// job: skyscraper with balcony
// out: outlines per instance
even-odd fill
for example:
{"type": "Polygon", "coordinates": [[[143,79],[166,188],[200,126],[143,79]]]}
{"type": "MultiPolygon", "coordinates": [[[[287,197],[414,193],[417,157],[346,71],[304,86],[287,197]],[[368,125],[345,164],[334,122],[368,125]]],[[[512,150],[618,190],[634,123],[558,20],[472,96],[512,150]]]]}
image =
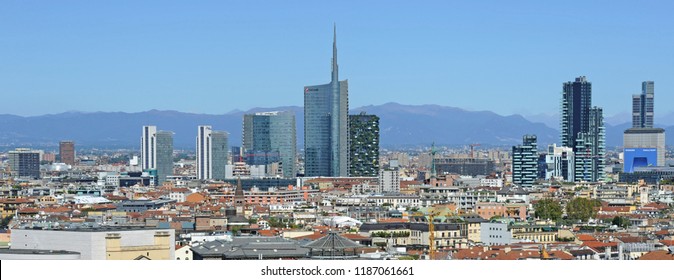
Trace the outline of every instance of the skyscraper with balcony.
{"type": "Polygon", "coordinates": [[[354,177],[371,177],[376,176],[379,172],[379,140],[380,136],[379,129],[379,117],[375,115],[367,115],[364,111],[361,114],[349,116],[349,176],[354,177]]]}
{"type": "Polygon", "coordinates": [[[204,180],[214,179],[219,180],[225,179],[225,172],[228,159],[229,148],[228,145],[228,134],[223,131],[213,131],[211,126],[198,126],[198,130],[196,142],[197,179],[204,180]]]}
{"type": "Polygon", "coordinates": [[[654,81],[643,81],[642,84],[642,91],[640,95],[633,95],[632,100],[632,128],[653,128],[654,118],[654,81]]]}
{"type": "Polygon", "coordinates": [[[333,42],[332,74],[330,83],[322,85],[304,86],[304,123],[305,137],[304,141],[305,155],[305,176],[323,176],[344,177],[348,175],[348,80],[339,81],[338,72],[336,40],[336,30],[335,28],[333,42]]]}
{"type": "Polygon", "coordinates": [[[534,135],[525,135],[523,138],[523,143],[524,144],[512,147],[512,176],[513,184],[524,187],[531,187],[537,178],[538,164],[537,137],[534,135]]]}
{"type": "Polygon", "coordinates": [[[592,107],[591,99],[592,89],[592,84],[587,80],[585,76],[577,77],[574,82],[567,82],[563,84],[563,89],[561,105],[561,142],[563,147],[568,147],[572,148],[575,156],[575,169],[574,176],[576,181],[600,181],[604,176],[605,156],[605,130],[603,120],[603,110],[599,107],[592,107]]]}
{"type": "Polygon", "coordinates": [[[296,129],[295,114],[290,111],[284,111],[282,112],[264,112],[244,115],[243,130],[244,155],[248,164],[256,165],[261,163],[266,165],[276,162],[280,162],[282,170],[283,177],[288,178],[292,178],[296,176],[297,171],[296,164],[296,129]]]}

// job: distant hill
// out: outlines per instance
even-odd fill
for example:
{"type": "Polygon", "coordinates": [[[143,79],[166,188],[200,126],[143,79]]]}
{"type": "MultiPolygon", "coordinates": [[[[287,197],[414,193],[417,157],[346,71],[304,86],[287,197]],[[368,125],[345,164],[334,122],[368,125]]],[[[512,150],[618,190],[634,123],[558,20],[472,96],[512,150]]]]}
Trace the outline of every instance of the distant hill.
{"type": "MultiPolygon", "coordinates": [[[[8,148],[17,147],[56,147],[59,140],[74,140],[79,147],[118,148],[138,148],[140,141],[141,125],[155,125],[161,130],[174,131],[174,146],[178,149],[193,149],[198,125],[212,125],[214,130],[223,130],[230,133],[230,145],[241,145],[242,116],[247,113],[270,111],[291,111],[296,112],[298,145],[303,146],[303,107],[290,106],[273,108],[255,108],[245,111],[234,111],[220,115],[187,113],[175,111],[164,111],[154,110],[135,113],[113,112],[70,112],[30,117],[24,117],[12,115],[0,115],[0,147],[8,148]]],[[[532,122],[519,115],[504,116],[488,111],[469,111],[453,107],[434,105],[404,105],[396,103],[380,104],[351,109],[351,113],[356,114],[364,111],[380,116],[381,143],[383,147],[429,145],[433,142],[439,145],[465,145],[478,142],[483,145],[514,145],[520,143],[523,134],[537,134],[539,141],[539,147],[558,141],[559,135],[558,131],[541,123],[532,122]]],[[[607,125],[607,145],[612,146],[622,146],[622,133],[630,124],[623,124],[616,126],[607,125]]]]}

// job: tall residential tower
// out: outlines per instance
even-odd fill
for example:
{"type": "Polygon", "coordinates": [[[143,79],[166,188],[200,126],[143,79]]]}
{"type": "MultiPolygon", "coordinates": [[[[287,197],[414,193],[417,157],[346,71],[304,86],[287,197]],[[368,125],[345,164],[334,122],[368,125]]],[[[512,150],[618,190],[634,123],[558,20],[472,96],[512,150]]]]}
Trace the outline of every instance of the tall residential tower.
{"type": "Polygon", "coordinates": [[[339,81],[338,76],[336,37],[336,27],[333,36],[332,76],[329,84],[304,87],[305,149],[305,176],[323,176],[344,177],[348,175],[348,80],[339,81]]]}
{"type": "Polygon", "coordinates": [[[379,129],[379,117],[375,115],[367,115],[364,111],[361,114],[349,116],[349,176],[354,177],[371,177],[376,176],[379,172],[379,140],[380,136],[379,129]]]}
{"type": "Polygon", "coordinates": [[[604,176],[604,171],[605,161],[604,157],[605,151],[605,130],[603,120],[603,110],[599,107],[592,107],[591,99],[592,89],[592,84],[587,80],[585,76],[577,77],[574,82],[567,82],[563,84],[563,89],[561,105],[561,137],[562,146],[572,148],[575,155],[575,171],[574,173],[576,181],[600,181],[604,176]]]}
{"type": "Polygon", "coordinates": [[[512,147],[512,179],[514,184],[524,187],[531,187],[537,178],[538,164],[538,158],[537,139],[536,135],[525,135],[523,138],[523,143],[524,144],[512,147]]]}

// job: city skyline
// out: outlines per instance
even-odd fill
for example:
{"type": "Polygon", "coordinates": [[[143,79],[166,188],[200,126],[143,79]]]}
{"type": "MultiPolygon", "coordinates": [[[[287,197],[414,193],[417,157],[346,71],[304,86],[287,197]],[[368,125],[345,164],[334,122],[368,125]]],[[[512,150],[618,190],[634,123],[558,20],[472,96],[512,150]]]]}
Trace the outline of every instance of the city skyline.
{"type": "MultiPolygon", "coordinates": [[[[674,87],[667,79],[672,76],[672,31],[660,27],[671,25],[665,12],[671,4],[665,3],[636,6],[613,2],[610,9],[599,3],[584,3],[584,12],[568,15],[562,11],[573,5],[567,3],[513,7],[502,4],[472,3],[468,4],[438,3],[432,5],[392,4],[381,12],[384,19],[373,22],[366,15],[367,7],[376,3],[353,3],[345,14],[344,7],[336,7],[334,13],[318,9],[312,3],[295,3],[283,8],[285,15],[245,4],[225,9],[215,3],[185,10],[179,4],[156,7],[151,3],[135,4],[127,11],[124,7],[82,4],[77,6],[84,13],[45,13],[30,4],[6,4],[0,23],[11,28],[0,30],[0,37],[8,39],[0,49],[0,75],[8,79],[0,88],[10,103],[27,97],[42,100],[30,108],[6,108],[4,113],[26,116],[72,111],[145,111],[153,109],[215,114],[255,107],[299,106],[303,102],[295,93],[308,81],[325,81],[328,49],[326,32],[336,21],[343,38],[343,75],[351,78],[351,90],[361,93],[350,100],[352,107],[395,102],[406,104],[438,104],[472,110],[489,110],[504,115],[516,114],[529,115],[556,112],[556,97],[559,93],[558,81],[581,75],[588,76],[595,85],[595,100],[603,105],[607,116],[630,112],[628,97],[640,92],[639,83],[650,80],[658,83],[659,100],[664,104],[674,101],[668,94],[674,87]],[[139,94],[158,101],[152,103],[126,102],[139,94]],[[187,95],[214,101],[206,104],[180,99],[187,95]],[[44,22],[27,22],[22,15],[46,16],[44,22]],[[232,100],[228,97],[241,92],[260,98],[232,100]],[[315,20],[310,27],[303,20],[291,19],[300,14],[315,20]],[[522,15],[518,20],[501,14],[501,10],[522,15]],[[113,17],[112,12],[125,11],[126,18],[113,17]],[[523,78],[529,83],[527,88],[516,87],[523,78]],[[177,15],[178,19],[168,21],[166,15],[177,15]],[[266,80],[251,87],[251,80],[266,80]],[[559,37],[571,33],[565,41],[559,37]],[[515,105],[510,100],[524,100],[515,105]]],[[[660,116],[671,112],[663,107],[660,116]]]]}

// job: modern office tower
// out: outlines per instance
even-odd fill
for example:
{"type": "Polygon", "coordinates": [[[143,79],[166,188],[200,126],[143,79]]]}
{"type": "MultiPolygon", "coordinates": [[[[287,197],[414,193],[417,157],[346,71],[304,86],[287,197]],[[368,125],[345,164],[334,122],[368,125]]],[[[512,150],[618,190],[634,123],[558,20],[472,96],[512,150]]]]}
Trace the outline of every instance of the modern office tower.
{"type": "Polygon", "coordinates": [[[512,147],[512,174],[513,184],[524,187],[531,187],[537,178],[538,164],[537,137],[534,135],[525,135],[523,138],[523,143],[524,144],[512,147]]]}
{"type": "Polygon", "coordinates": [[[581,181],[595,182],[604,178],[605,174],[604,170],[605,166],[605,129],[603,121],[603,110],[598,107],[593,107],[589,113],[588,131],[579,133],[576,141],[576,145],[574,150],[575,156],[575,181],[581,181]]]}
{"type": "Polygon", "coordinates": [[[379,129],[379,117],[375,115],[368,115],[364,112],[358,115],[349,115],[349,176],[354,177],[369,177],[376,176],[379,171],[379,140],[380,136],[379,129]]]}
{"type": "Polygon", "coordinates": [[[605,161],[604,157],[605,149],[605,130],[603,122],[603,112],[601,108],[597,107],[592,107],[591,100],[591,91],[592,85],[587,80],[585,76],[577,77],[574,82],[567,82],[563,84],[563,89],[561,105],[561,139],[562,146],[572,148],[575,155],[575,172],[574,176],[576,181],[600,181],[604,176],[604,169],[605,161]]]}
{"type": "Polygon", "coordinates": [[[157,184],[160,185],[166,181],[167,177],[173,175],[173,132],[167,131],[160,131],[156,133],[156,168],[157,184]]]}
{"type": "Polygon", "coordinates": [[[642,84],[642,93],[639,95],[633,95],[632,100],[632,116],[633,128],[653,128],[654,118],[654,81],[643,81],[642,84]]]}
{"type": "Polygon", "coordinates": [[[575,170],[575,159],[573,149],[569,147],[557,147],[556,144],[548,145],[548,151],[546,157],[546,164],[547,166],[545,180],[552,180],[570,182],[574,182],[575,170]]]}
{"type": "Polygon", "coordinates": [[[40,179],[40,152],[24,148],[18,148],[13,151],[9,151],[9,162],[10,172],[13,177],[35,179],[40,179]]]}
{"type": "Polygon", "coordinates": [[[348,90],[348,80],[338,81],[337,51],[336,44],[336,30],[335,28],[333,43],[332,71],[331,82],[328,84],[304,87],[304,94],[305,166],[305,176],[323,176],[344,177],[348,176],[348,90]]]}
{"type": "Polygon", "coordinates": [[[155,184],[160,185],[166,180],[167,176],[173,175],[173,132],[167,131],[157,131],[157,126],[143,126],[141,140],[141,166],[142,170],[148,172],[154,176],[155,176],[155,184]]]}
{"type": "Polygon", "coordinates": [[[381,170],[379,173],[379,186],[380,192],[385,193],[400,193],[400,183],[399,170],[396,168],[391,168],[393,169],[381,170]]]}
{"type": "Polygon", "coordinates": [[[225,180],[225,175],[226,165],[228,164],[229,152],[228,137],[228,133],[223,131],[213,131],[211,134],[211,152],[212,156],[211,169],[212,179],[221,180],[225,180]]]}
{"type": "Polygon", "coordinates": [[[156,136],[157,130],[156,126],[142,126],[141,147],[141,166],[142,170],[156,170],[156,159],[157,161],[156,152],[156,136]]]}
{"type": "Polygon", "coordinates": [[[60,162],[70,165],[75,165],[75,151],[74,142],[72,141],[61,141],[59,144],[59,150],[60,162]]]}
{"type": "Polygon", "coordinates": [[[199,126],[198,128],[196,148],[197,172],[197,179],[204,180],[212,179],[221,180],[225,179],[225,171],[227,163],[228,153],[228,136],[226,132],[217,131],[213,131],[211,126],[199,126]]]}
{"type": "Polygon", "coordinates": [[[247,164],[252,165],[269,165],[275,162],[280,162],[282,170],[283,177],[287,178],[291,178],[295,177],[297,172],[296,164],[296,131],[295,116],[293,112],[289,111],[284,111],[280,112],[264,112],[244,115],[242,141],[244,145],[245,157],[247,164]]]}

